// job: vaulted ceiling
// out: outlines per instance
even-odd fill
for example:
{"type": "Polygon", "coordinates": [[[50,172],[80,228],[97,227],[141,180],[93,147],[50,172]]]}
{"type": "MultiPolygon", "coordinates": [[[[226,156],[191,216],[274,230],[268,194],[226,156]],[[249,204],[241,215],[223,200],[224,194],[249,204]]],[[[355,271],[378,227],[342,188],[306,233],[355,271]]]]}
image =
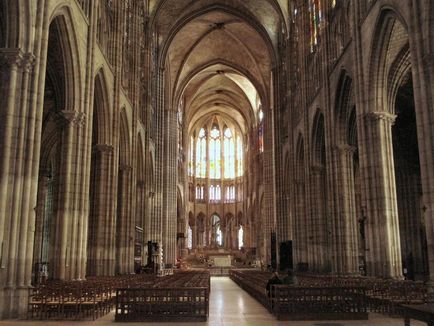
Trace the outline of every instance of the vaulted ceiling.
{"type": "Polygon", "coordinates": [[[177,107],[181,101],[184,105],[186,126],[190,131],[194,124],[210,114],[218,114],[230,119],[245,133],[257,123],[257,111],[260,105],[267,106],[270,100],[271,78],[271,71],[274,64],[279,30],[284,20],[283,16],[288,8],[282,8],[277,0],[202,0],[198,1],[180,0],[165,0],[156,5],[153,26],[158,35],[160,49],[164,62],[166,77],[165,87],[169,90],[170,104],[177,107]]]}

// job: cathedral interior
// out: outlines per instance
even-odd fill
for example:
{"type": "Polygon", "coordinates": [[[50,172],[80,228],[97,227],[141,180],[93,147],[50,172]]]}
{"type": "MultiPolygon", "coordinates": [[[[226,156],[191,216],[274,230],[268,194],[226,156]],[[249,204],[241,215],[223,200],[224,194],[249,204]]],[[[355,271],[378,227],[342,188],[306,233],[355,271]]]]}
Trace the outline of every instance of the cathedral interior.
{"type": "Polygon", "coordinates": [[[300,277],[353,277],[421,283],[429,301],[434,301],[434,0],[0,0],[0,319],[22,318],[28,311],[29,291],[46,282],[83,282],[100,277],[124,277],[139,273],[175,273],[179,270],[205,270],[212,274],[227,274],[234,268],[266,272],[292,270],[300,277]]]}

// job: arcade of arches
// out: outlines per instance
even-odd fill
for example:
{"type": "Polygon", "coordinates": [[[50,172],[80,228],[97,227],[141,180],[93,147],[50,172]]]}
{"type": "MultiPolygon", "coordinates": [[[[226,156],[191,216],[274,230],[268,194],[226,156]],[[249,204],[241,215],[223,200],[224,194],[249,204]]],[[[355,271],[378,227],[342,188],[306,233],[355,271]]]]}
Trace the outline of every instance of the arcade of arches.
{"type": "Polygon", "coordinates": [[[312,273],[353,274],[424,280],[434,293],[434,3],[430,0],[207,0],[199,1],[177,0],[0,0],[0,319],[24,314],[28,289],[42,277],[65,280],[79,280],[91,276],[133,273],[138,266],[146,264],[148,240],[160,244],[161,264],[200,264],[203,258],[215,257],[215,262],[237,264],[306,269],[312,273]]]}

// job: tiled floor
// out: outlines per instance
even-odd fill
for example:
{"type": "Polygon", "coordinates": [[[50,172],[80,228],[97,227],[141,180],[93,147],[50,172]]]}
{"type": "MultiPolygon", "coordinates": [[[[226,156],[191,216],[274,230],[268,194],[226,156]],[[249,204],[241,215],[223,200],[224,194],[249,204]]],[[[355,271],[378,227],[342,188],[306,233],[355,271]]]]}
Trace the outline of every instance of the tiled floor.
{"type": "MultiPolygon", "coordinates": [[[[246,325],[259,326],[287,325],[302,326],[354,326],[358,325],[381,326],[404,325],[403,319],[387,318],[378,314],[370,314],[368,321],[324,321],[318,322],[312,321],[298,322],[278,322],[268,312],[265,308],[228,278],[213,278],[211,282],[212,285],[210,303],[210,315],[207,323],[195,323],[192,325],[199,326],[211,325],[214,326],[242,326],[246,325]]],[[[163,326],[168,325],[182,326],[191,325],[193,323],[113,323],[114,316],[113,313],[94,321],[60,321],[0,321],[0,326],[56,326],[60,325],[71,326],[106,326],[108,325],[115,326],[128,325],[126,326],[151,325],[163,326]]],[[[421,326],[426,324],[412,320],[411,326],[421,326]]]]}

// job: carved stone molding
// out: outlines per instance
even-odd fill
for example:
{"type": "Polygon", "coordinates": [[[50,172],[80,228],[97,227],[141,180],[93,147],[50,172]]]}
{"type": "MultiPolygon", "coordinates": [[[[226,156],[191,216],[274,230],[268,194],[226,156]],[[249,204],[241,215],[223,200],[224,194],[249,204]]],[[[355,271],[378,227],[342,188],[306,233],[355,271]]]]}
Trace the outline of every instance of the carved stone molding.
{"type": "Polygon", "coordinates": [[[120,165],[119,168],[120,171],[125,173],[129,173],[132,172],[133,169],[132,166],[128,165],[120,165]]]}
{"type": "Polygon", "coordinates": [[[86,117],[86,113],[80,112],[73,110],[61,110],[58,115],[59,120],[63,125],[67,125],[80,126],[84,125],[86,117]]]}
{"type": "Polygon", "coordinates": [[[357,152],[357,147],[349,145],[338,145],[334,147],[334,150],[339,153],[344,154],[349,154],[351,155],[357,152]]]}
{"type": "Polygon", "coordinates": [[[15,48],[2,48],[4,49],[0,49],[0,67],[2,67],[2,70],[7,70],[13,67],[13,66],[17,67],[21,65],[23,61],[24,57],[24,55],[21,49],[15,48]]]}
{"type": "Polygon", "coordinates": [[[22,62],[22,67],[24,71],[28,73],[29,72],[32,70],[35,64],[35,57],[32,53],[28,53],[24,55],[22,62]]]}
{"type": "Polygon", "coordinates": [[[371,122],[384,121],[392,125],[393,125],[395,121],[397,116],[388,112],[382,111],[380,112],[371,112],[366,114],[366,119],[371,122]]]}
{"type": "Polygon", "coordinates": [[[423,59],[424,63],[427,67],[434,68],[434,54],[427,54],[425,55],[424,55],[423,59]]]}
{"type": "Polygon", "coordinates": [[[94,145],[94,149],[96,152],[103,153],[113,153],[114,149],[115,148],[111,145],[105,144],[96,144],[98,145],[94,145]]]}
{"type": "Polygon", "coordinates": [[[321,165],[312,165],[310,169],[310,172],[314,175],[320,175],[324,174],[325,170],[325,167],[321,165]]]}

